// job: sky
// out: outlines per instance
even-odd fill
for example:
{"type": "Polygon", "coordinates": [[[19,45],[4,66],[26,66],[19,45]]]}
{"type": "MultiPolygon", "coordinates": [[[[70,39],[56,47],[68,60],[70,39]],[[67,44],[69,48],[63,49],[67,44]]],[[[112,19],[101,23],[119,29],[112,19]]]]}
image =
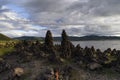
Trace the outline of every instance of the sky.
{"type": "Polygon", "coordinates": [[[47,30],[51,30],[51,31],[53,34],[53,36],[60,36],[63,29],[65,29],[69,36],[80,36],[91,35],[110,36],[120,36],[120,0],[19,0],[21,1],[15,0],[0,0],[0,33],[2,33],[10,37],[30,36],[44,37],[46,33],[47,30]]]}

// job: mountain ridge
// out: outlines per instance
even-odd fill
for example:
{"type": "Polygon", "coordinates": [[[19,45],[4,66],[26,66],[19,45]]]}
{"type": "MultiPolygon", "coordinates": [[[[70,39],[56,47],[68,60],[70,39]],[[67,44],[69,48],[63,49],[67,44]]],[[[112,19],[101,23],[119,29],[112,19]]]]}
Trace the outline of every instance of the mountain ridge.
{"type": "MultiPolygon", "coordinates": [[[[87,40],[85,41],[90,40],[120,40],[120,37],[116,36],[104,36],[92,35],[88,35],[86,36],[79,37],[73,36],[68,36],[68,39],[72,41],[80,41],[87,40]]],[[[17,37],[13,39],[24,40],[44,40],[44,37],[40,37],[30,36],[24,36],[20,37],[17,37]]],[[[61,37],[53,37],[53,40],[56,41],[61,41],[61,37]]]]}
{"type": "Polygon", "coordinates": [[[1,33],[0,34],[0,40],[6,40],[4,41],[13,40],[11,38],[1,33]]]}

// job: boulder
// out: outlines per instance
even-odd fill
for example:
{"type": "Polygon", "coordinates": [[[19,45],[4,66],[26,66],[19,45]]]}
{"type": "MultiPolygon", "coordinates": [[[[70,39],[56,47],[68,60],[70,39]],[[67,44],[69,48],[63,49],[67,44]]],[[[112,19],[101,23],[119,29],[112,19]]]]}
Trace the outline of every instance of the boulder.
{"type": "Polygon", "coordinates": [[[45,73],[47,74],[54,75],[54,69],[52,68],[48,68],[45,73]]]}
{"type": "Polygon", "coordinates": [[[10,69],[11,66],[4,60],[1,58],[0,59],[0,73],[9,69],[10,69]]]}
{"type": "Polygon", "coordinates": [[[42,73],[40,73],[37,77],[36,75],[36,79],[34,80],[54,80],[55,78],[54,73],[54,69],[53,68],[50,68],[46,69],[46,71],[42,73]]]}
{"type": "Polygon", "coordinates": [[[19,67],[18,67],[14,68],[13,76],[14,75],[15,76],[19,76],[19,77],[23,75],[24,73],[24,69],[19,67]]]}
{"type": "Polygon", "coordinates": [[[95,70],[98,69],[102,67],[103,66],[95,62],[93,63],[88,64],[88,68],[91,70],[95,70]]]}

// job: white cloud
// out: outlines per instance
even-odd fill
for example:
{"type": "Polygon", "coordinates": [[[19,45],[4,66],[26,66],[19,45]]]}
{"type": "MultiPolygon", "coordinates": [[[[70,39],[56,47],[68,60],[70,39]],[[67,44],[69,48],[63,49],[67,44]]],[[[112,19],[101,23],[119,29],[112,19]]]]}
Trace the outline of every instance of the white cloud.
{"type": "MultiPolygon", "coordinates": [[[[7,35],[11,37],[22,36],[32,35],[30,36],[34,35],[32,36],[38,36],[39,35],[38,30],[42,30],[39,26],[39,28],[34,27],[37,25],[31,24],[33,23],[28,20],[28,19],[20,17],[19,14],[10,10],[6,10],[8,11],[4,11],[0,13],[0,32],[7,35]]],[[[3,8],[1,9],[3,10],[7,8],[7,7],[3,8]]]]}

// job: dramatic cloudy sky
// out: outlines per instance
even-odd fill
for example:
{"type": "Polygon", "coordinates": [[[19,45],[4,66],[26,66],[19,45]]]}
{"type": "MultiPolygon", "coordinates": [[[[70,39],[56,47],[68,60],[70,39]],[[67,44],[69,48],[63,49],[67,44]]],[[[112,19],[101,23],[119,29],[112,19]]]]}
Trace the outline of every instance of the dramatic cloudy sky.
{"type": "Polygon", "coordinates": [[[78,36],[90,35],[94,34],[96,35],[115,36],[120,36],[120,0],[0,0],[0,33],[2,33],[9,36],[9,37],[28,36],[44,36],[46,31],[49,30],[51,30],[54,36],[58,36],[60,35],[62,30],[65,29],[66,31],[69,35],[78,36]]]}

